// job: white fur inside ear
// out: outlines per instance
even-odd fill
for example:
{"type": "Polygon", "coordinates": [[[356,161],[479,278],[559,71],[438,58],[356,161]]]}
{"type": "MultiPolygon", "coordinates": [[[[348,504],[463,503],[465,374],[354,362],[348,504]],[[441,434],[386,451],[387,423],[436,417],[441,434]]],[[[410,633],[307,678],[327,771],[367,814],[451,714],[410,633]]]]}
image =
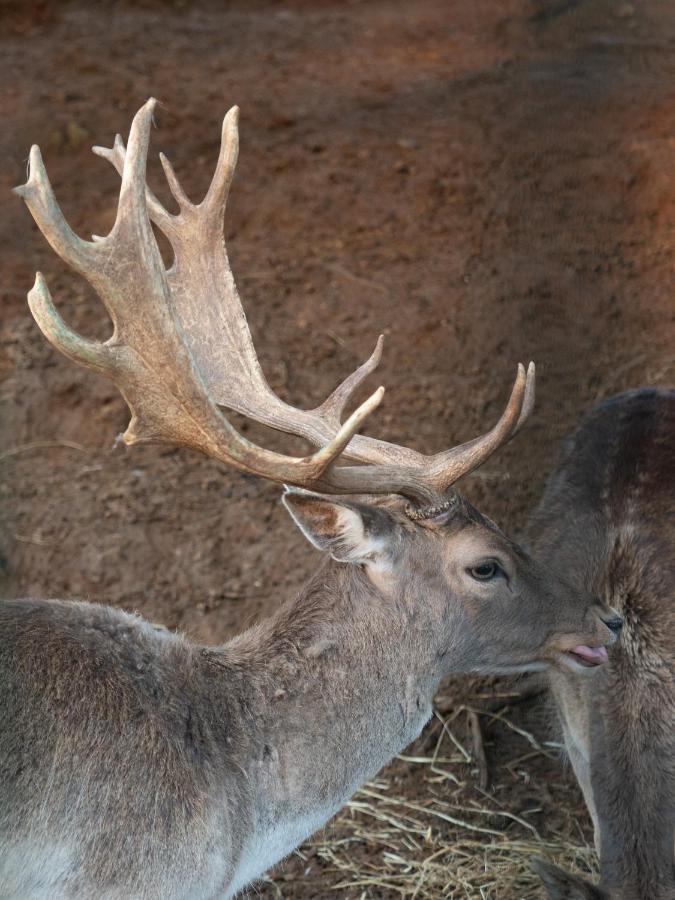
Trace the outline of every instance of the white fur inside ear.
{"type": "Polygon", "coordinates": [[[385,541],[381,538],[366,534],[361,516],[356,512],[347,508],[340,508],[337,515],[338,525],[338,531],[336,543],[331,548],[331,555],[338,561],[346,562],[354,564],[366,564],[375,565],[383,559],[386,549],[385,541]]]}
{"type": "Polygon", "coordinates": [[[347,508],[343,508],[339,510],[337,518],[340,540],[343,541],[350,554],[354,552],[359,556],[359,550],[365,546],[366,542],[365,532],[362,519],[358,514],[347,508]]]}
{"type": "Polygon", "coordinates": [[[388,568],[388,553],[387,536],[383,534],[374,535],[367,531],[361,513],[357,510],[309,493],[293,490],[286,493],[281,500],[302,532],[312,545],[321,550],[330,552],[336,561],[354,564],[363,564],[370,568],[388,568]]]}
{"type": "Polygon", "coordinates": [[[355,563],[361,561],[367,543],[362,520],[358,514],[348,508],[339,508],[337,516],[337,524],[336,545],[331,548],[331,554],[336,560],[355,563]]]}

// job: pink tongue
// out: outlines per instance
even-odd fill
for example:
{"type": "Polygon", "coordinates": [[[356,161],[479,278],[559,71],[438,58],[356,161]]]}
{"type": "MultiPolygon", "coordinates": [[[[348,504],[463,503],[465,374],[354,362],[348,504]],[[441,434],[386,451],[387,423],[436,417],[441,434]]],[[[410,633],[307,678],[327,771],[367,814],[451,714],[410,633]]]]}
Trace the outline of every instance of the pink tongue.
{"type": "Polygon", "coordinates": [[[572,648],[571,652],[594,664],[601,664],[608,661],[608,656],[606,647],[602,646],[598,647],[591,647],[584,645],[578,645],[572,648]]]}

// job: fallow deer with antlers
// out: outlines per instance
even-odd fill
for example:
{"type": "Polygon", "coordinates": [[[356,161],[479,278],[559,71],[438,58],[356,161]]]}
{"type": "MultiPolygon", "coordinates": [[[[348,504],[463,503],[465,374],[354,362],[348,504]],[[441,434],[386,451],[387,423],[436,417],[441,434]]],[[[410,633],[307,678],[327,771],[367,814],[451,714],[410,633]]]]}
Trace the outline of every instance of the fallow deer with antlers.
{"type": "Polygon", "coordinates": [[[513,437],[532,410],[535,370],[520,367],[507,407],[496,426],[480,438],[431,456],[355,433],[382,399],[382,387],[342,422],[345,405],[378,361],[382,345],[314,411],[291,408],[271,391],[259,366],[223,244],[223,215],[238,150],[237,109],[225,116],[217,170],[203,202],[191,204],[166,158],[161,161],[180,212],[171,215],[146,186],[146,161],[154,100],[135,115],[126,149],[119,136],[112,149],[95,149],[122,174],[117,219],[109,235],[87,243],[71,232],[55,200],[37,146],[31,150],[29,181],[18,190],[54,251],[94,286],[111,316],[114,333],[102,344],[74,334],[57,312],[41,274],[29,295],[30,310],[48,340],[74,361],[114,380],[132,412],[126,443],[157,441],[190,447],[245,472],[288,485],[283,502],[307,538],[328,557],[298,597],[280,605],[271,617],[222,646],[204,647],[120,610],[88,603],[30,599],[0,602],[0,896],[30,898],[214,898],[231,896],[276,863],[333,815],[358,787],[419,734],[429,716],[439,680],[448,673],[515,672],[557,666],[578,669],[604,661],[614,611],[539,565],[449,487],[513,437]],[[305,457],[285,456],[250,443],[227,421],[225,407],[320,447],[305,457]],[[176,256],[170,269],[164,266],[150,223],[166,235],[176,256]]]}

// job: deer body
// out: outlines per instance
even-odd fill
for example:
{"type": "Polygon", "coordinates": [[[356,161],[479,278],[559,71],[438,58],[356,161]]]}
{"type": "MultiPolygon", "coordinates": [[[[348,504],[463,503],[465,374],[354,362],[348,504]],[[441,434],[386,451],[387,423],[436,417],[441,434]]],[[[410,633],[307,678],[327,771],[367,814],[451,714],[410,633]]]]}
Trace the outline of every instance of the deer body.
{"type": "MultiPolygon", "coordinates": [[[[167,898],[228,897],[261,874],[326,822],[362,784],[418,735],[430,715],[432,699],[441,678],[451,672],[538,669],[566,657],[563,647],[577,644],[581,628],[598,641],[607,640],[606,611],[569,592],[564,582],[541,583],[536,564],[520,553],[510,585],[484,586],[447,571],[448,562],[482,538],[481,515],[463,503],[450,518],[423,527],[409,523],[397,509],[374,509],[339,506],[337,520],[347,510],[350,519],[329,537],[325,523],[335,504],[308,495],[290,496],[285,503],[317,543],[329,541],[353,562],[328,561],[297,599],[281,606],[275,615],[221,647],[205,648],[128,613],[87,603],[19,600],[0,603],[0,677],[2,801],[0,811],[0,896],[31,898],[167,898]],[[349,544],[363,515],[371,530],[349,544]]],[[[511,543],[492,527],[490,553],[505,553],[511,543]]]]}
{"type": "Polygon", "coordinates": [[[610,650],[609,664],[585,680],[570,671],[554,671],[549,678],[563,727],[565,744],[595,826],[595,839],[601,862],[601,888],[576,884],[577,894],[566,893],[574,879],[557,870],[549,873],[551,896],[605,897],[647,900],[673,900],[675,890],[675,391],[644,389],[615,397],[594,409],[566,442],[559,466],[551,479],[533,523],[533,547],[543,562],[557,561],[579,589],[591,591],[620,612],[625,622],[620,642],[610,650]]]}
{"type": "Polygon", "coordinates": [[[315,410],[296,410],[275,397],[260,370],[222,242],[223,214],[238,150],[237,109],[225,116],[219,160],[204,201],[192,204],[167,160],[162,161],[179,213],[170,215],[148,188],[145,173],[154,100],[134,116],[127,150],[119,136],[111,150],[98,150],[123,176],[115,225],[108,235],[88,243],[73,235],[56,202],[37,146],[32,149],[29,179],[19,190],[55,252],[91,282],[110,312],[114,332],[103,344],[79,336],[62,321],[41,275],[29,295],[30,309],[47,338],[69,358],[115,381],[132,412],[126,442],[157,441],[190,447],[239,469],[295,487],[283,496],[287,510],[308,539],[332,558],[298,597],[267,620],[220,648],[201,648],[139,619],[99,606],[27,600],[0,604],[0,791],[0,897],[187,900],[230,896],[270,867],[326,821],[358,787],[417,735],[430,715],[432,698],[441,676],[453,672],[511,672],[559,666],[576,669],[605,662],[615,612],[541,567],[449,487],[518,432],[534,403],[534,366],[520,367],[507,407],[495,426],[479,438],[431,456],[355,433],[383,398],[382,387],[343,421],[345,405],[377,363],[381,347],[315,410]],[[307,439],[320,449],[303,457],[286,456],[253,444],[231,425],[221,407],[231,407],[260,422],[307,439]],[[150,222],[164,232],[175,252],[170,270],[165,268],[150,222]]]}
{"type": "Polygon", "coordinates": [[[170,632],[114,609],[81,603],[15,601],[1,604],[0,705],[6,716],[0,741],[3,770],[0,822],[0,896],[7,897],[186,898],[227,897],[264,872],[325,823],[362,783],[416,736],[429,716],[440,665],[429,666],[428,650],[418,656],[422,636],[406,639],[403,618],[388,626],[375,591],[340,597],[331,591],[303,595],[259,628],[223,647],[205,652],[170,632]],[[397,660],[391,656],[392,630],[396,630],[397,660]]]}

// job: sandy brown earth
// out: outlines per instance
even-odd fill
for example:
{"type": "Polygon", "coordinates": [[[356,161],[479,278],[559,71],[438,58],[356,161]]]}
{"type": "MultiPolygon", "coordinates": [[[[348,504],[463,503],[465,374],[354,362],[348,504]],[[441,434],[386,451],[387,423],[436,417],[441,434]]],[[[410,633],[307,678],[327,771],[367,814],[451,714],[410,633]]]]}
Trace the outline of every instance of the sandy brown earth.
{"type": "MultiPolygon", "coordinates": [[[[154,142],[169,154],[189,192],[204,191],[217,153],[220,117],[235,102],[242,107],[241,156],[226,222],[226,240],[263,367],[276,391],[296,405],[313,406],[368,354],[381,330],[388,337],[378,379],[388,387],[386,402],[369,427],[372,433],[430,451],[473,436],[495,422],[518,361],[538,361],[537,412],[524,433],[462,487],[471,500],[514,535],[525,525],[564,433],[594,401],[631,386],[672,383],[675,366],[673,285],[675,212],[675,6],[667,0],[631,4],[617,0],[370,0],[366,2],[46,2],[0,4],[2,335],[2,593],[81,597],[121,605],[209,642],[223,641],[302,585],[317,559],[279,507],[279,490],[185,452],[160,448],[110,450],[126,423],[125,407],[111,384],[80,371],[46,345],[28,314],[24,300],[36,269],[43,270],[67,320],[87,336],[104,336],[107,316],[86,286],[56,260],[10,187],[23,181],[29,144],[40,142],[57,196],[76,231],[104,233],[114,219],[118,183],[113,171],[89,152],[90,144],[109,144],[150,94],[162,99],[154,142]]],[[[541,703],[529,702],[500,710],[507,723],[482,715],[492,789],[479,791],[464,705],[487,710],[502,684],[462,680],[445,687],[440,720],[334,823],[259,888],[262,897],[539,897],[526,865],[534,843],[569,864],[592,865],[588,823],[575,783],[557,759],[541,703]]]]}

